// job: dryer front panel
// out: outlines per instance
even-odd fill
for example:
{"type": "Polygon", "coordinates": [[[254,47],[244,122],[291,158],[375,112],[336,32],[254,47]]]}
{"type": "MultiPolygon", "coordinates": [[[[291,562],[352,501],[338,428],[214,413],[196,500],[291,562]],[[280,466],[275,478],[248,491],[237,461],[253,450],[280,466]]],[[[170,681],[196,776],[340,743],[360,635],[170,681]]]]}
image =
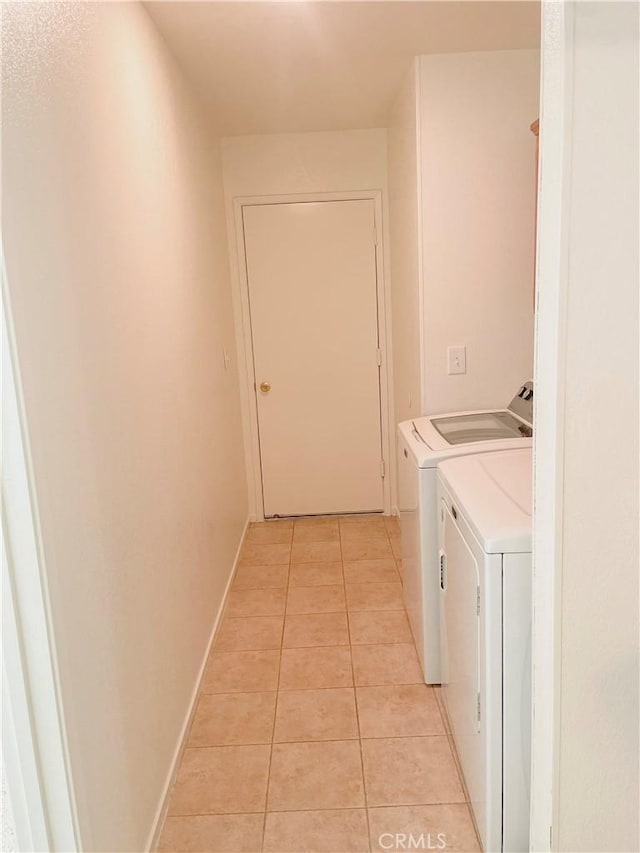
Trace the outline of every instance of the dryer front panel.
{"type": "Polygon", "coordinates": [[[450,509],[443,500],[441,507],[442,518],[441,535],[441,643],[443,666],[443,694],[451,728],[471,802],[477,805],[476,817],[481,835],[485,834],[481,819],[486,798],[485,783],[485,752],[481,729],[481,681],[480,618],[478,610],[478,597],[480,593],[480,567],[476,558],[462,536],[450,509]]]}
{"type": "Polygon", "coordinates": [[[443,697],[470,805],[484,850],[497,851],[502,849],[502,746],[501,687],[502,682],[501,637],[502,609],[501,605],[502,555],[485,554],[447,491],[439,483],[439,538],[442,566],[442,576],[440,593],[443,676],[443,697]]]}

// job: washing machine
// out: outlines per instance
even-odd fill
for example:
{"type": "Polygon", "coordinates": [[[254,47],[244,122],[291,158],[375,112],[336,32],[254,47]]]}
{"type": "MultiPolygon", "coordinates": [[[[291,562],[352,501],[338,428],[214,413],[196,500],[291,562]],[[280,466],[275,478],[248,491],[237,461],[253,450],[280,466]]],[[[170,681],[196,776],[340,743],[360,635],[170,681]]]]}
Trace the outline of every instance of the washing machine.
{"type": "Polygon", "coordinates": [[[425,682],[437,684],[441,682],[440,653],[439,578],[436,485],[436,470],[439,463],[453,457],[531,446],[533,421],[533,382],[525,382],[506,409],[459,412],[419,418],[398,425],[398,507],[401,527],[402,567],[405,603],[425,682]]]}
{"type": "Polygon", "coordinates": [[[531,702],[532,532],[532,453],[530,449],[464,457],[443,462],[438,471],[442,685],[443,699],[468,798],[484,851],[529,851],[529,828],[532,706],[531,702]]]}

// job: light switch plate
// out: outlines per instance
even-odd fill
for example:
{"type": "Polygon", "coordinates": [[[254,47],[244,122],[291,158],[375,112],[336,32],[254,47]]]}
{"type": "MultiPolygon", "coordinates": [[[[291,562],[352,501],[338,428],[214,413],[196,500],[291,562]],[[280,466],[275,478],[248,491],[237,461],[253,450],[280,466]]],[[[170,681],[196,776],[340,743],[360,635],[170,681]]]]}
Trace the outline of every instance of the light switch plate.
{"type": "Polygon", "coordinates": [[[450,346],[448,349],[448,374],[466,374],[466,346],[450,346]]]}

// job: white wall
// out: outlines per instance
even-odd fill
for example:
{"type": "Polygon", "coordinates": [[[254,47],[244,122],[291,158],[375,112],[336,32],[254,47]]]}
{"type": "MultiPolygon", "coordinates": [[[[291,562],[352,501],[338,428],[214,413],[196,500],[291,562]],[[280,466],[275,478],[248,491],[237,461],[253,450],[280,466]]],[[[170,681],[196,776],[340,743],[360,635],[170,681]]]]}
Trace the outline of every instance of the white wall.
{"type": "MultiPolygon", "coordinates": [[[[282,134],[228,137],[222,140],[222,147],[231,272],[234,287],[240,358],[244,357],[245,343],[241,338],[241,290],[234,217],[234,199],[241,197],[382,190],[382,195],[385,280],[389,279],[388,271],[387,142],[387,129],[282,134]]],[[[241,391],[247,467],[255,471],[259,465],[251,451],[255,443],[251,434],[252,409],[247,389],[247,380],[241,381],[241,391]]],[[[259,516],[259,485],[248,470],[248,484],[252,517],[259,516]]],[[[393,457],[389,462],[391,483],[395,482],[393,457]]],[[[386,330],[390,338],[390,322],[386,330]]]]}
{"type": "Polygon", "coordinates": [[[219,153],[189,91],[141,4],[42,4],[7,4],[3,10],[3,238],[43,535],[64,706],[84,850],[145,850],[247,514],[237,375],[234,361],[225,373],[222,348],[235,352],[219,153]]]}
{"type": "Polygon", "coordinates": [[[395,417],[398,422],[420,415],[422,408],[422,342],[420,264],[421,228],[419,135],[419,61],[415,60],[406,74],[393,106],[388,131],[389,222],[393,344],[393,372],[395,417]]]}
{"type": "Polygon", "coordinates": [[[225,190],[228,200],[240,196],[348,191],[371,189],[387,189],[387,157],[385,129],[227,137],[222,140],[225,190]]]}
{"type": "Polygon", "coordinates": [[[423,275],[424,324],[424,413],[505,406],[524,379],[531,378],[533,347],[533,284],[535,177],[535,138],[528,127],[539,115],[539,51],[517,50],[509,51],[430,55],[420,57],[420,130],[422,157],[423,275]],[[467,348],[467,375],[447,375],[447,346],[464,344],[467,348]]]}
{"type": "MultiPolygon", "coordinates": [[[[562,168],[564,219],[558,232],[566,237],[560,280],[566,302],[562,327],[564,358],[558,369],[561,376],[564,456],[559,488],[561,529],[558,696],[558,773],[555,803],[554,848],[571,851],[636,851],[640,848],[638,738],[639,703],[638,524],[638,411],[639,395],[638,348],[639,118],[639,84],[638,5],[629,3],[573,4],[568,36],[573,49],[565,58],[572,80],[565,93],[564,114],[569,129],[562,168]]],[[[547,177],[543,159],[542,189],[545,193],[547,177]]],[[[550,298],[542,280],[540,297],[550,298]]],[[[541,350],[549,341],[541,337],[537,343],[541,350]]]]}

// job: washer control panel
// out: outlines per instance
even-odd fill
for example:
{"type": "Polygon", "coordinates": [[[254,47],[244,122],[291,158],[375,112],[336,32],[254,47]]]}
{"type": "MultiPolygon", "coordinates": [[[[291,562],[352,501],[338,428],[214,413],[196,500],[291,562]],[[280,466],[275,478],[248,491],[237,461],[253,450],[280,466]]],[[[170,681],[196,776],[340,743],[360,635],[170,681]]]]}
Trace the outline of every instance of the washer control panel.
{"type": "Polygon", "coordinates": [[[533,425],[533,406],[534,390],[532,381],[526,381],[520,388],[509,404],[508,409],[531,426],[533,425]]]}

